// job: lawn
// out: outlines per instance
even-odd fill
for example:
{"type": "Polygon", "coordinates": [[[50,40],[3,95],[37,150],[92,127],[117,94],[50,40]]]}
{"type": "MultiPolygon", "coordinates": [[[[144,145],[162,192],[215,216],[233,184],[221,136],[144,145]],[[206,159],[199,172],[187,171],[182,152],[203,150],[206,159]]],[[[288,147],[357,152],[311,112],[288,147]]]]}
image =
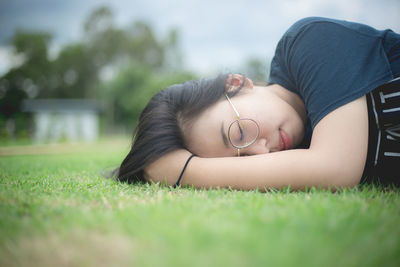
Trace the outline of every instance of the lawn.
{"type": "Polygon", "coordinates": [[[196,190],[192,188],[171,188],[155,184],[149,185],[129,185],[105,179],[99,174],[102,169],[117,166],[127,151],[128,144],[127,140],[116,142],[103,142],[95,145],[15,147],[0,148],[0,225],[0,266],[330,266],[400,266],[400,189],[367,186],[333,192],[311,189],[306,192],[273,191],[266,193],[223,190],[196,190]]]}

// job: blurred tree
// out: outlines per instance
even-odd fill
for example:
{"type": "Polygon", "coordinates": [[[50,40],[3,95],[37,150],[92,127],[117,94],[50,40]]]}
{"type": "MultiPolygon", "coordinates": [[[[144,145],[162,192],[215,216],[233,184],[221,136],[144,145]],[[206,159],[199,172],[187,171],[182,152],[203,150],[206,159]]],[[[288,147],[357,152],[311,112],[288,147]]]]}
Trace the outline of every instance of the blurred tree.
{"type": "Polygon", "coordinates": [[[43,97],[82,98],[95,98],[99,93],[99,85],[105,80],[109,80],[113,78],[111,74],[118,73],[119,70],[133,64],[142,68],[150,68],[154,71],[159,71],[164,68],[165,56],[165,51],[176,44],[178,37],[176,33],[172,42],[170,37],[167,42],[161,41],[157,39],[149,25],[143,22],[136,22],[126,29],[119,28],[115,25],[112,10],[103,6],[96,9],[89,15],[84,24],[85,36],[82,43],[70,44],[62,48],[57,58],[53,63],[53,73],[47,94],[42,96],[43,97]]]}
{"type": "Polygon", "coordinates": [[[51,91],[46,97],[65,98],[96,98],[96,93],[95,89],[98,84],[98,76],[99,68],[95,65],[93,57],[91,56],[91,52],[83,43],[78,43],[74,44],[68,45],[61,50],[58,57],[53,63],[54,71],[54,75],[52,76],[51,91]]]}
{"type": "Polygon", "coordinates": [[[193,75],[179,72],[181,59],[178,45],[179,41],[178,31],[174,29],[170,31],[165,39],[161,39],[155,35],[153,30],[149,24],[143,21],[136,21],[124,30],[116,27],[114,21],[112,12],[107,7],[100,7],[91,14],[85,24],[85,42],[93,60],[92,69],[97,69],[102,85],[96,88],[106,107],[107,113],[107,122],[114,126],[118,125],[124,128],[134,123],[147,102],[157,91],[173,83],[181,82],[186,79],[193,78],[193,75]],[[110,72],[115,74],[108,77],[110,72]]]}
{"type": "Polygon", "coordinates": [[[128,29],[128,50],[130,57],[135,63],[139,64],[143,64],[151,67],[156,70],[162,68],[164,61],[164,48],[159,40],[156,39],[152,30],[150,26],[144,22],[138,21],[133,24],[133,26],[128,29]]]}
{"type": "Polygon", "coordinates": [[[252,79],[254,83],[259,84],[264,84],[266,83],[268,79],[269,67],[269,61],[265,60],[261,60],[257,58],[251,58],[247,60],[247,61],[244,65],[244,71],[242,71],[252,79]]]}
{"type": "Polygon", "coordinates": [[[51,69],[51,65],[48,59],[48,45],[51,39],[49,34],[38,32],[25,32],[20,30],[15,33],[11,43],[14,48],[14,53],[23,59],[20,65],[10,70],[0,78],[0,121],[4,121],[0,124],[8,125],[9,131],[12,135],[16,132],[23,132],[25,117],[21,111],[21,105],[24,98],[33,98],[39,95],[42,91],[46,90],[47,79],[51,69]]]}
{"type": "Polygon", "coordinates": [[[48,58],[48,46],[51,40],[51,36],[49,34],[40,32],[27,32],[19,30],[15,34],[12,40],[12,45],[14,48],[14,52],[18,57],[22,58],[21,64],[4,75],[2,78],[7,79],[14,90],[24,90],[29,98],[33,98],[47,90],[47,85],[48,79],[51,75],[51,63],[48,58]]]}
{"type": "Polygon", "coordinates": [[[99,69],[106,65],[115,63],[115,60],[121,56],[121,54],[126,54],[126,44],[127,42],[126,31],[122,29],[118,29],[114,24],[114,16],[111,9],[105,6],[101,6],[93,11],[86,20],[84,24],[84,30],[85,34],[84,38],[84,42],[87,47],[95,67],[99,69]]]}
{"type": "Polygon", "coordinates": [[[51,39],[50,35],[46,33],[36,32],[27,32],[19,30],[15,33],[13,38],[12,43],[17,54],[22,54],[24,58],[24,65],[31,64],[48,64],[47,52],[48,54],[48,45],[51,39]]]}
{"type": "Polygon", "coordinates": [[[181,49],[179,45],[179,30],[174,28],[169,31],[167,37],[164,41],[165,57],[165,62],[164,67],[166,72],[172,72],[181,71],[183,66],[182,62],[182,58],[181,49]]]}
{"type": "Polygon", "coordinates": [[[109,7],[105,6],[100,6],[92,11],[92,12],[88,17],[84,23],[84,29],[85,33],[91,35],[95,35],[99,33],[101,33],[113,27],[113,15],[112,11],[109,7]]]}
{"type": "Polygon", "coordinates": [[[103,6],[95,9],[87,18],[83,25],[85,36],[80,42],[65,45],[54,60],[48,60],[48,47],[52,37],[46,33],[17,31],[12,40],[12,45],[16,54],[22,58],[21,64],[0,78],[0,126],[5,125],[8,119],[12,117],[16,118],[21,111],[21,103],[24,98],[95,98],[102,99],[113,115],[111,117],[116,119],[109,120],[121,124],[133,121],[153,94],[162,88],[173,83],[181,81],[194,76],[186,73],[180,73],[182,60],[179,47],[179,32],[175,29],[171,30],[164,39],[156,36],[152,28],[148,23],[141,21],[136,21],[126,28],[120,28],[114,22],[114,15],[110,8],[103,6]]]}
{"type": "Polygon", "coordinates": [[[15,113],[19,112],[21,109],[21,104],[23,100],[28,97],[26,92],[23,88],[24,83],[27,78],[23,74],[20,70],[10,70],[5,76],[1,78],[0,83],[0,90],[3,92],[0,97],[0,111],[6,120],[11,117],[15,113]]]}
{"type": "Polygon", "coordinates": [[[180,83],[184,81],[197,78],[192,73],[178,72],[174,74],[167,73],[155,72],[148,66],[144,65],[131,64],[122,69],[113,80],[103,84],[104,90],[103,99],[108,99],[107,108],[107,120],[112,125],[118,125],[122,128],[133,130],[131,126],[136,123],[142,110],[153,95],[162,89],[173,84],[180,83]]]}

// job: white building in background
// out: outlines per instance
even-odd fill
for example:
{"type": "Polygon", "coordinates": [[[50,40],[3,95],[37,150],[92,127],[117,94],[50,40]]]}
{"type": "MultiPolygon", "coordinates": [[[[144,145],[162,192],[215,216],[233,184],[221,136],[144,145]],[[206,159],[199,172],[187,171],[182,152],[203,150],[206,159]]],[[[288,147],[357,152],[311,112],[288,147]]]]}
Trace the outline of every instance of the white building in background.
{"type": "Polygon", "coordinates": [[[70,142],[76,142],[80,141],[87,142],[93,142],[97,140],[99,135],[99,114],[100,108],[99,104],[96,100],[76,99],[35,99],[31,100],[25,100],[23,103],[23,110],[26,112],[33,112],[34,130],[33,137],[35,142],[39,143],[56,142],[67,139],[70,142]]]}

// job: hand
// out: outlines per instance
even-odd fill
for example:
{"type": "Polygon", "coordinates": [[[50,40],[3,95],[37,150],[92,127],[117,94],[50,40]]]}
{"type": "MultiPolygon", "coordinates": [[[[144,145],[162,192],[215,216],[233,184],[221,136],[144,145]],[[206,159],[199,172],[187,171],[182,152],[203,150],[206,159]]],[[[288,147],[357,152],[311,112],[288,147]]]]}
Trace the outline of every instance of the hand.
{"type": "Polygon", "coordinates": [[[176,182],[185,164],[187,159],[190,157],[191,153],[185,149],[181,149],[169,153],[163,156],[151,164],[144,168],[144,176],[147,181],[158,182],[164,182],[170,185],[174,185],[176,182]]]}

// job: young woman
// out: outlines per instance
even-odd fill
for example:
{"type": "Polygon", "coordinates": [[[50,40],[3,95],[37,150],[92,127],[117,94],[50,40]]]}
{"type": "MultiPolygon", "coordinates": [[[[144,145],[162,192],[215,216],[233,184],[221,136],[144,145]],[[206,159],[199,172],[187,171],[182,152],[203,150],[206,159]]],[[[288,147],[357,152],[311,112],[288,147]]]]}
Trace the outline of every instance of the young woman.
{"type": "Polygon", "coordinates": [[[366,25],[324,18],[313,17],[303,19],[294,24],[283,36],[277,46],[275,55],[272,61],[268,86],[254,86],[251,80],[239,74],[220,75],[216,78],[191,81],[165,88],[153,97],[143,111],[134,135],[132,149],[121,164],[117,178],[122,181],[144,181],[163,182],[170,185],[192,185],[199,188],[226,187],[243,190],[290,187],[295,190],[313,186],[325,188],[351,187],[363,182],[376,182],[400,185],[400,83],[384,84],[400,76],[400,35],[390,30],[380,31],[366,25]]]}

